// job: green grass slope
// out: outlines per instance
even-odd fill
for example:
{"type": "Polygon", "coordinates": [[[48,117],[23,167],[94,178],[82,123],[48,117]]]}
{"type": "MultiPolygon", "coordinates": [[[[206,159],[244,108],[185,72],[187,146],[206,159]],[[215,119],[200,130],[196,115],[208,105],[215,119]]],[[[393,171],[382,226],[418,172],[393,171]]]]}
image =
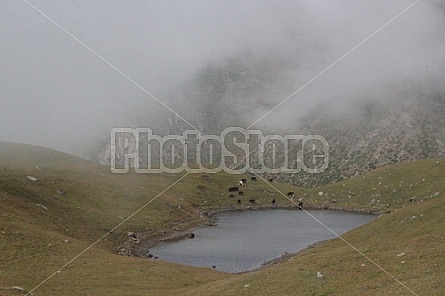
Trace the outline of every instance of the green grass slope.
{"type": "Polygon", "coordinates": [[[416,295],[445,295],[445,194],[445,159],[435,159],[388,166],[347,181],[304,192],[306,200],[315,205],[324,207],[382,209],[391,213],[382,215],[371,223],[347,233],[342,238],[324,242],[315,248],[305,250],[284,263],[279,264],[257,271],[205,285],[187,292],[183,295],[416,295]],[[323,274],[322,278],[317,277],[318,272],[323,274]],[[324,192],[321,197],[318,192],[324,192]],[[333,204],[332,199],[338,200],[333,204]]]}
{"type": "MultiPolygon", "coordinates": [[[[136,245],[126,235],[127,231],[135,232],[144,237],[156,237],[170,235],[200,224],[207,220],[199,212],[217,208],[239,207],[236,201],[239,197],[229,199],[227,188],[236,185],[240,177],[225,174],[213,175],[190,175],[159,196],[165,190],[183,175],[179,174],[112,174],[109,168],[56,151],[40,147],[0,142],[0,295],[20,292],[6,289],[15,286],[30,290],[143,206],[149,204],[103,240],[36,291],[34,295],[124,295],[171,295],[173,291],[232,276],[211,270],[183,267],[154,260],[132,258],[115,255],[123,243],[130,249],[136,245]],[[28,176],[35,177],[37,181],[28,180],[28,176]],[[60,194],[59,189],[66,193],[60,194]]],[[[255,198],[259,205],[269,203],[274,193],[265,193],[267,185],[257,182],[258,186],[252,187],[247,186],[241,207],[245,207],[249,198],[255,198]]]]}
{"type": "MultiPolygon", "coordinates": [[[[195,268],[149,259],[115,255],[123,246],[131,252],[137,244],[128,238],[127,231],[136,232],[140,237],[151,238],[174,234],[207,221],[201,213],[212,209],[249,207],[247,200],[255,198],[258,206],[269,207],[271,199],[275,198],[280,206],[291,206],[290,202],[273,188],[260,180],[246,183],[244,197],[229,198],[227,188],[235,185],[241,176],[222,174],[190,174],[170,188],[183,174],[112,174],[109,168],[46,148],[0,142],[0,295],[24,295],[23,291],[7,289],[16,286],[30,290],[55,272],[140,208],[147,205],[114,231],[33,292],[34,295],[240,295],[340,295],[379,295],[408,295],[410,292],[339,239],[323,243],[320,247],[305,251],[287,262],[247,274],[231,275],[204,268],[195,268]],[[324,274],[323,281],[315,277],[318,270],[324,274]],[[28,180],[27,176],[36,177],[37,181],[28,180]],[[242,206],[236,203],[237,198],[242,199],[242,206]],[[60,195],[59,188],[67,193],[60,195]]],[[[304,198],[305,205],[353,209],[362,208],[374,211],[392,211],[367,225],[347,234],[344,238],[413,290],[423,295],[440,295],[445,293],[440,278],[444,278],[444,233],[443,203],[445,167],[443,160],[427,160],[393,166],[384,167],[354,179],[311,190],[273,182],[274,187],[283,192],[294,191],[304,198]]]]}

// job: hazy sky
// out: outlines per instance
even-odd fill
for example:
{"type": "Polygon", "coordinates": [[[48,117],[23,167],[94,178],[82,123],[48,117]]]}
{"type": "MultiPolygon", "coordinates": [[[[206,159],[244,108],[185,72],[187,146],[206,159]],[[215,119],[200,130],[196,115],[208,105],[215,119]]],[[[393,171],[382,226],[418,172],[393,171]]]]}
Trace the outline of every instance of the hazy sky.
{"type": "MultiPolygon", "coordinates": [[[[281,55],[299,62],[298,70],[290,74],[296,90],[411,4],[413,1],[340,0],[336,1],[123,1],[46,1],[32,0],[31,3],[163,102],[163,97],[209,63],[248,50],[265,55],[281,55]]],[[[157,104],[155,101],[25,2],[17,0],[1,0],[0,5],[0,140],[40,145],[78,154],[99,135],[107,134],[111,127],[118,126],[130,115],[127,111],[141,103],[157,104]]],[[[440,1],[425,0],[418,3],[296,96],[264,120],[273,120],[325,99],[341,99],[346,102],[355,96],[372,90],[384,83],[410,78],[444,77],[445,49],[445,28],[444,7],[440,1]]],[[[251,113],[252,122],[265,110],[251,113]]],[[[280,102],[285,97],[273,99],[280,102]]]]}

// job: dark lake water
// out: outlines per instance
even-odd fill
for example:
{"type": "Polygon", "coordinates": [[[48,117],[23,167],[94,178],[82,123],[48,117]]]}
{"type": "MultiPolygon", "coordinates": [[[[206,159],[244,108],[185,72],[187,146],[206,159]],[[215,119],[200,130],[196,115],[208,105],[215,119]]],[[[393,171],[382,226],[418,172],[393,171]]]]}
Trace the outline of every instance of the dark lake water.
{"type": "MultiPolygon", "coordinates": [[[[287,252],[291,253],[299,251],[316,242],[337,237],[304,211],[292,210],[260,210],[262,211],[224,212],[216,215],[218,226],[202,228],[195,231],[195,238],[171,242],[162,242],[151,248],[150,252],[161,260],[196,266],[209,267],[215,266],[217,270],[228,272],[238,272],[247,271],[259,268],[263,263],[279,257],[287,252]]],[[[307,211],[339,235],[372,221],[376,216],[364,214],[335,211],[319,210],[321,211],[307,211]]]]}

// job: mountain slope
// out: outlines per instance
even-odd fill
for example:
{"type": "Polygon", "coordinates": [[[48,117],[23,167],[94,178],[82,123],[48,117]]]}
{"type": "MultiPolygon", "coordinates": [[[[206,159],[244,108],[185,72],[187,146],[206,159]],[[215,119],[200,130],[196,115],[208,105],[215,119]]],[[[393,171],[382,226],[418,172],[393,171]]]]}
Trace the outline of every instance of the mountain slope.
{"type": "MultiPolygon", "coordinates": [[[[240,177],[226,174],[192,175],[186,177],[126,222],[35,291],[34,295],[235,295],[242,293],[256,295],[295,295],[296,291],[303,295],[377,295],[407,295],[406,290],[340,240],[324,242],[319,247],[307,250],[286,262],[250,273],[235,275],[221,273],[210,269],[189,267],[150,259],[116,255],[123,246],[137,255],[137,244],[127,236],[127,231],[135,232],[139,239],[175,234],[206,221],[200,214],[204,211],[233,206],[238,208],[237,202],[227,196],[227,188],[234,185],[240,177]],[[324,284],[315,276],[318,271],[324,274],[324,284]]],[[[0,142],[0,295],[21,295],[19,291],[2,289],[18,286],[28,290],[41,282],[165,189],[179,179],[178,175],[111,174],[109,169],[50,149],[0,142]],[[27,176],[36,177],[37,181],[29,180],[27,176]],[[65,194],[58,193],[57,189],[63,189],[65,194]]],[[[379,212],[391,212],[360,228],[345,235],[345,239],[415,291],[424,295],[439,295],[445,292],[441,279],[444,275],[443,231],[444,187],[445,166],[442,158],[381,167],[364,175],[326,186],[313,189],[301,188],[273,182],[273,186],[282,192],[293,191],[303,198],[305,206],[328,208],[363,209],[379,212]]],[[[269,185],[260,181],[246,183],[243,208],[249,198],[256,198],[259,206],[268,206],[274,197],[279,205],[292,206],[289,201],[269,185]]]]}
{"type": "MultiPolygon", "coordinates": [[[[323,99],[310,96],[304,99],[304,104],[295,98],[291,98],[252,128],[261,130],[265,135],[320,135],[327,139],[330,149],[330,163],[328,169],[322,174],[308,174],[302,173],[291,175],[284,173],[268,177],[302,186],[317,186],[339,181],[388,164],[428,158],[445,157],[445,92],[443,80],[440,76],[435,78],[401,79],[386,81],[365,92],[361,90],[350,90],[347,97],[341,99],[337,93],[325,94],[323,99]]],[[[297,61],[285,61],[277,58],[244,54],[213,63],[204,68],[180,88],[174,91],[168,97],[177,99],[175,104],[181,115],[206,134],[220,134],[227,127],[247,127],[270,110],[295,91],[296,87],[292,77],[300,72],[297,61]]],[[[161,106],[155,105],[134,112],[128,123],[128,127],[148,127],[153,129],[156,135],[182,135],[183,131],[193,129],[190,125],[161,106]]],[[[104,139],[99,147],[93,154],[92,159],[103,164],[110,164],[110,139],[104,139]]],[[[279,151],[277,159],[283,158],[279,151]]],[[[342,89],[339,85],[339,93],[343,93],[342,89]]]]}
{"type": "Polygon", "coordinates": [[[355,206],[364,206],[387,209],[386,204],[390,204],[391,213],[382,216],[368,224],[341,236],[344,241],[337,239],[321,243],[314,248],[306,249],[287,261],[264,269],[214,283],[210,283],[187,292],[182,295],[348,295],[441,295],[445,293],[444,275],[445,257],[443,232],[445,228],[445,190],[445,160],[424,160],[384,167],[355,178],[306,192],[306,199],[329,206],[335,198],[337,207],[355,206]],[[323,202],[317,193],[323,191],[323,202]],[[317,277],[318,272],[322,274],[322,278],[317,277]],[[406,287],[397,282],[394,278],[403,283],[406,287]]]}
{"type": "Polygon", "coordinates": [[[418,159],[445,157],[445,118],[443,114],[445,110],[445,96],[433,92],[408,96],[401,99],[379,102],[365,101],[357,105],[355,111],[350,113],[341,111],[334,115],[321,108],[308,115],[303,122],[301,129],[307,134],[316,134],[325,137],[330,146],[330,162],[326,171],[319,175],[300,174],[290,178],[284,174],[280,176],[280,180],[293,182],[300,185],[312,186],[341,181],[342,179],[349,178],[388,164],[411,161],[418,159]]]}
{"type": "MultiPolygon", "coordinates": [[[[263,194],[267,185],[258,183],[258,188],[253,188],[242,197],[242,206],[237,205],[236,199],[228,198],[227,188],[237,184],[240,175],[190,175],[169,189],[183,174],[112,174],[109,167],[46,148],[0,142],[0,295],[19,295],[19,291],[3,289],[17,286],[30,290],[131,215],[138,212],[61,272],[32,294],[37,295],[148,295],[173,295],[189,287],[232,276],[211,270],[184,267],[145,258],[133,258],[116,254],[145,254],[148,250],[131,239],[126,232],[135,232],[139,238],[149,240],[177,234],[192,227],[206,223],[208,219],[200,212],[232,206],[248,207],[248,200],[255,197],[258,205],[270,204],[270,194],[263,194]]],[[[284,189],[294,188],[290,185],[281,185],[284,189]]]]}

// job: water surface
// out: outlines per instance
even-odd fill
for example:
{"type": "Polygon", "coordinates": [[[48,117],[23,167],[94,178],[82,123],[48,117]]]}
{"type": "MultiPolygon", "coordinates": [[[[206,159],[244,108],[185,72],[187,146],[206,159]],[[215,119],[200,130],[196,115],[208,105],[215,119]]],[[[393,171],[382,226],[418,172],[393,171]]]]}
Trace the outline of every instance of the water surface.
{"type": "MultiPolygon", "coordinates": [[[[195,231],[195,238],[171,242],[162,242],[151,248],[150,252],[161,260],[196,266],[209,267],[215,266],[216,269],[227,272],[237,272],[253,270],[260,267],[263,263],[279,257],[287,252],[291,253],[299,251],[316,242],[337,237],[304,211],[292,210],[260,210],[262,211],[224,212],[216,215],[218,226],[202,228],[195,231]]],[[[335,211],[322,210],[308,212],[339,235],[364,224],[375,218],[373,215],[335,211]]]]}

